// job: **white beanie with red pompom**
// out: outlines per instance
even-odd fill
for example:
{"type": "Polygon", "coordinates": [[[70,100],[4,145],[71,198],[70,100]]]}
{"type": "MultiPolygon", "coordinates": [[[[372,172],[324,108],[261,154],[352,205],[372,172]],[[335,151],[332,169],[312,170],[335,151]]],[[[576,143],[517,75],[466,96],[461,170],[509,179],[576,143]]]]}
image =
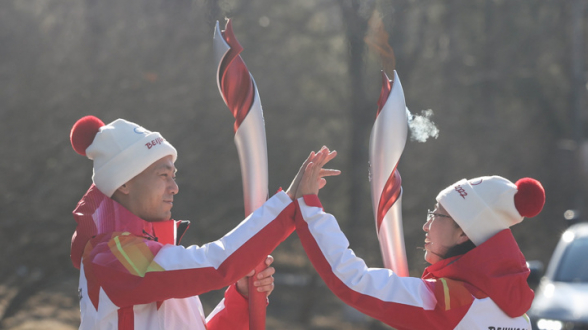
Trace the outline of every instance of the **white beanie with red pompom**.
{"type": "Polygon", "coordinates": [[[441,191],[436,199],[456,222],[474,244],[478,246],[499,232],[521,222],[524,217],[534,217],[541,211],[545,202],[545,192],[540,182],[531,178],[522,178],[514,184],[501,176],[486,176],[469,180],[463,179],[441,191]]]}
{"type": "Polygon", "coordinates": [[[110,198],[118,188],[143,171],[152,164],[165,156],[172,155],[174,163],[177,158],[177,150],[157,132],[151,132],[136,124],[122,119],[118,119],[107,125],[95,116],[86,116],[77,121],[72,128],[70,135],[70,140],[73,148],[76,152],[93,160],[93,181],[97,188],[110,198]]]}

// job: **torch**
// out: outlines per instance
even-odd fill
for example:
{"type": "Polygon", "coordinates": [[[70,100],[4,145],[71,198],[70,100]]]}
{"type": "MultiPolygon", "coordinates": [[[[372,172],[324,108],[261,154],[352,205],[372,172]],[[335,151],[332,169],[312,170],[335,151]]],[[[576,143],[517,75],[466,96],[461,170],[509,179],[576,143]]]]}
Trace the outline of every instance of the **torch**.
{"type": "MultiPolygon", "coordinates": [[[[248,216],[265,202],[268,196],[268,173],[266,135],[262,109],[259,95],[255,83],[244,62],[239,54],[243,49],[235,37],[232,28],[231,21],[228,20],[224,31],[220,30],[218,20],[216,24],[214,38],[214,47],[215,59],[218,63],[217,78],[217,84],[222,97],[235,119],[234,129],[235,133],[234,139],[239,156],[243,186],[245,215],[248,216]]],[[[265,329],[266,306],[267,302],[266,293],[258,292],[253,285],[254,277],[250,277],[249,282],[249,310],[250,320],[249,329],[254,330],[265,329]]],[[[255,268],[255,275],[265,269],[267,265],[263,262],[255,268]]]]}
{"type": "Polygon", "coordinates": [[[385,267],[391,269],[400,276],[409,276],[404,241],[401,204],[402,198],[401,178],[397,167],[407,139],[408,119],[403,90],[397,74],[394,69],[394,78],[392,82],[382,70],[383,85],[378,102],[378,110],[370,138],[369,149],[372,202],[376,225],[377,234],[385,267]]]}

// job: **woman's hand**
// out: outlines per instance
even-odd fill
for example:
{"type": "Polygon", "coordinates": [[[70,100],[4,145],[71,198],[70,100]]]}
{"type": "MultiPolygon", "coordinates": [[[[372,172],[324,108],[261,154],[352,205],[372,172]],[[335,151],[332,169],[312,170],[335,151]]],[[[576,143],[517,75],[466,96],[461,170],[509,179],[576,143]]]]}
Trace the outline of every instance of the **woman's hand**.
{"type": "Polygon", "coordinates": [[[335,176],[341,173],[339,170],[329,169],[322,168],[331,160],[336,157],[337,153],[336,151],[330,152],[327,147],[324,147],[312,157],[305,162],[306,167],[302,172],[302,179],[301,179],[296,192],[295,197],[296,198],[302,197],[303,195],[314,194],[318,195],[319,190],[326,185],[326,179],[323,177],[330,176],[335,176]]]}

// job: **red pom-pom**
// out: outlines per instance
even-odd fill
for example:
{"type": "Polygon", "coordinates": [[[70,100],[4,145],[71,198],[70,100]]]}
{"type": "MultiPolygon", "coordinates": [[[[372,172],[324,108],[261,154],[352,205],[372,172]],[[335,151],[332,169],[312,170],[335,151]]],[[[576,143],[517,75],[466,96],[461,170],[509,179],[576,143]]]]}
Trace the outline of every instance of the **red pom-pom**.
{"type": "Polygon", "coordinates": [[[72,128],[70,135],[70,139],[72,146],[75,151],[81,155],[86,156],[86,150],[92,143],[95,137],[99,130],[99,128],[105,125],[99,118],[92,116],[85,116],[77,121],[72,128]]]}
{"type": "Polygon", "coordinates": [[[515,206],[521,216],[526,217],[533,217],[540,213],[545,203],[545,192],[543,187],[539,181],[531,178],[523,178],[515,182],[518,190],[514,197],[515,206]]]}

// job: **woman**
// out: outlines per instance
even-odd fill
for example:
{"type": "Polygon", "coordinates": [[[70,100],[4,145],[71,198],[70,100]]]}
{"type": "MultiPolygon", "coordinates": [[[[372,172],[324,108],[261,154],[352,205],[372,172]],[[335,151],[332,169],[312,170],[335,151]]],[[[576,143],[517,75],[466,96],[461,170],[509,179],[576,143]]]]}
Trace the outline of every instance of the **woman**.
{"type": "Polygon", "coordinates": [[[432,264],[426,268],[421,278],[400,277],[388,269],[368,268],[363,260],[355,256],[333,216],[324,212],[317,196],[319,187],[324,185],[324,164],[335,156],[327,150],[321,150],[307,166],[297,190],[299,212],[296,217],[296,229],[307,254],[318,272],[330,289],[347,304],[397,329],[532,329],[525,313],[530,307],[534,294],[526,282],[529,272],[525,259],[512,235],[509,227],[539,213],[545,201],[544,190],[539,182],[528,178],[520,180],[516,184],[497,176],[458,181],[439,193],[435,209],[427,213],[427,220],[423,227],[425,234],[425,260],[432,264]]]}

